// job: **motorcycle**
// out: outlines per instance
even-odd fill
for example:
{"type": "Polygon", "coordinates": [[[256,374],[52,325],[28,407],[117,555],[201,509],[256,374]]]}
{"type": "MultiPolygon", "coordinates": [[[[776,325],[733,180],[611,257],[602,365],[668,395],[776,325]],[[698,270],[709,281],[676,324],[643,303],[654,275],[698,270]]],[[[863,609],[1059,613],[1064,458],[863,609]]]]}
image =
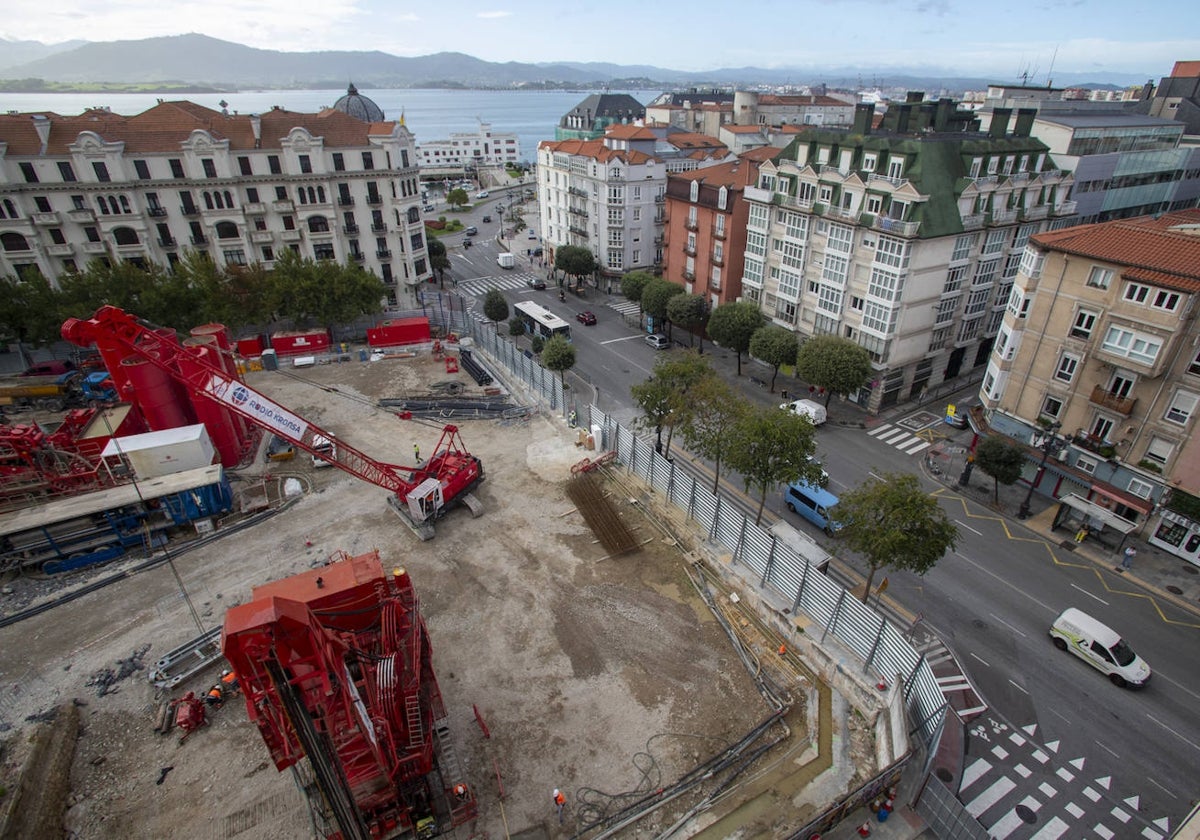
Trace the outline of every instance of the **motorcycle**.
{"type": "Polygon", "coordinates": [[[565,302],[565,291],[561,289],[559,291],[559,296],[560,302],[565,302]]]}

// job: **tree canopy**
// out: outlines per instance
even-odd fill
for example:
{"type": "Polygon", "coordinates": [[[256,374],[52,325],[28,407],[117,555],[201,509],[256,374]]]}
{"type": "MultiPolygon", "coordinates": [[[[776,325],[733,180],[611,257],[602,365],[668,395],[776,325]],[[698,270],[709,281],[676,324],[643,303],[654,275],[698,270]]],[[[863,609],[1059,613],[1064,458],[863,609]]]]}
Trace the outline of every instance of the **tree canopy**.
{"type": "Polygon", "coordinates": [[[756,304],[748,302],[733,302],[720,305],[714,309],[708,319],[707,330],[711,339],[721,346],[735,352],[737,361],[737,374],[741,376],[742,355],[749,350],[751,339],[755,332],[765,324],[765,317],[756,304]]]}
{"type": "Polygon", "coordinates": [[[566,245],[558,248],[555,252],[555,268],[563,273],[576,279],[576,286],[581,286],[584,278],[593,274],[597,270],[598,265],[592,252],[585,247],[566,245]]]}
{"type": "Polygon", "coordinates": [[[922,489],[915,474],[885,473],[841,495],[836,510],[837,521],[842,525],[841,533],[848,548],[862,555],[870,568],[861,600],[867,602],[875,573],[882,568],[896,568],[922,575],[929,571],[945,553],[956,546],[959,531],[933,497],[922,489]]]}
{"type": "Polygon", "coordinates": [[[493,288],[487,291],[484,298],[482,309],[485,316],[490,320],[495,323],[505,320],[509,317],[509,306],[502,292],[499,289],[493,288]]]}
{"type": "Polygon", "coordinates": [[[631,387],[631,395],[643,413],[638,422],[641,427],[656,431],[656,451],[669,455],[671,440],[676,427],[688,417],[690,412],[689,391],[704,378],[714,375],[707,361],[697,354],[689,352],[672,352],[660,357],[656,363],[654,373],[646,380],[631,387]],[[665,449],[662,442],[662,432],[664,428],[669,432],[665,449]]]}
{"type": "Polygon", "coordinates": [[[465,189],[461,188],[454,188],[447,193],[445,199],[446,203],[459,210],[469,202],[469,197],[465,189]]]}
{"type": "Polygon", "coordinates": [[[835,335],[818,335],[808,339],[799,347],[796,358],[797,376],[812,385],[825,389],[827,407],[833,394],[850,394],[869,382],[873,373],[870,356],[867,350],[851,340],[835,335]]]}
{"type": "Polygon", "coordinates": [[[750,409],[748,403],[740,398],[733,389],[718,376],[710,375],[698,380],[688,393],[688,407],[687,416],[680,428],[680,433],[685,443],[691,451],[714,462],[713,493],[718,491],[722,464],[737,442],[728,432],[744,420],[750,409]]]}
{"type": "Polygon", "coordinates": [[[574,345],[561,335],[555,335],[545,342],[542,348],[540,357],[542,364],[546,369],[560,373],[560,380],[565,387],[565,372],[575,365],[576,359],[576,351],[574,345]]]}
{"type": "Polygon", "coordinates": [[[769,387],[771,393],[775,392],[775,383],[780,366],[795,361],[798,349],[798,340],[794,332],[777,325],[769,324],[756,331],[751,338],[749,351],[753,357],[771,366],[773,371],[769,387]]]}
{"type": "Polygon", "coordinates": [[[430,236],[427,241],[427,249],[430,261],[430,267],[438,272],[439,280],[439,285],[444,288],[444,279],[445,271],[451,267],[451,263],[444,243],[436,237],[430,236]]]}
{"type": "Polygon", "coordinates": [[[973,465],[994,479],[994,502],[998,503],[998,487],[1000,483],[1010,486],[1020,478],[1026,459],[1026,452],[1024,447],[998,435],[993,435],[983,439],[976,447],[973,457],[973,465]]]}
{"type": "Polygon", "coordinates": [[[625,298],[631,301],[641,303],[643,291],[647,285],[656,279],[654,275],[643,271],[631,271],[622,276],[620,283],[620,291],[625,298]]]}
{"type": "Polygon", "coordinates": [[[672,324],[676,324],[688,330],[689,334],[689,347],[694,346],[695,334],[699,332],[700,340],[699,353],[703,353],[704,328],[708,318],[708,303],[703,295],[682,293],[673,295],[667,300],[667,318],[672,324]]]}
{"type": "Polygon", "coordinates": [[[642,311],[658,321],[666,320],[668,303],[672,297],[685,293],[683,287],[660,278],[655,278],[643,288],[641,299],[642,311]]]}
{"type": "Polygon", "coordinates": [[[792,412],[781,411],[775,408],[759,408],[750,411],[730,432],[731,441],[728,450],[730,466],[742,475],[747,491],[756,490],[760,498],[755,524],[760,522],[767,492],[781,485],[800,480],[819,486],[822,468],[813,459],[815,452],[815,428],[807,419],[792,412]]]}

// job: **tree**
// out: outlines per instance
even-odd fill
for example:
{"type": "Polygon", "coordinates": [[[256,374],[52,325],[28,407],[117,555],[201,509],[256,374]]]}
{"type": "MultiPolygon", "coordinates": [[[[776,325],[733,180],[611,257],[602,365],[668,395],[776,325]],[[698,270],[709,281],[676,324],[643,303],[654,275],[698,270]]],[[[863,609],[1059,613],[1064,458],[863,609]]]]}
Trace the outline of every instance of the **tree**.
{"type": "Polygon", "coordinates": [[[729,431],[743,421],[749,410],[748,404],[737,395],[732,388],[719,377],[714,375],[701,379],[688,392],[689,414],[680,427],[680,433],[690,450],[714,462],[713,494],[718,491],[722,463],[736,443],[729,431]]]}
{"type": "Polygon", "coordinates": [[[775,383],[779,368],[782,364],[795,362],[798,350],[798,341],[795,333],[780,326],[771,324],[763,327],[756,331],[751,338],[749,350],[753,357],[771,366],[773,371],[770,383],[770,392],[774,393],[775,383]]]}
{"type": "Polygon", "coordinates": [[[995,435],[984,438],[977,446],[971,462],[984,473],[994,478],[994,502],[998,504],[998,487],[1001,482],[1008,486],[1014,484],[1021,476],[1026,459],[1026,452],[1025,448],[1002,436],[995,435]]]}
{"type": "Polygon", "coordinates": [[[643,291],[647,285],[656,279],[654,275],[643,271],[631,271],[622,276],[620,283],[620,292],[628,300],[641,303],[643,291]]]}
{"type": "Polygon", "coordinates": [[[808,339],[800,346],[796,356],[797,376],[806,382],[826,390],[825,404],[827,408],[833,393],[850,394],[869,382],[873,373],[869,352],[853,341],[836,335],[819,335],[808,339]]]}
{"type": "Polygon", "coordinates": [[[737,359],[737,375],[741,376],[742,354],[749,350],[751,338],[765,323],[765,317],[757,305],[749,302],[732,302],[718,306],[709,316],[707,330],[711,339],[721,346],[734,351],[737,359]]]}
{"type": "Polygon", "coordinates": [[[446,203],[459,210],[469,202],[469,197],[465,189],[459,188],[454,188],[447,193],[445,199],[446,203]]]}
{"type": "Polygon", "coordinates": [[[520,317],[514,317],[509,319],[508,326],[509,335],[516,337],[523,335],[525,331],[524,323],[520,317]]]}
{"type": "Polygon", "coordinates": [[[560,335],[556,335],[546,341],[541,351],[541,363],[546,368],[560,373],[560,381],[565,389],[565,371],[574,366],[576,359],[576,352],[574,347],[567,339],[560,335]]]}
{"type": "Polygon", "coordinates": [[[683,287],[660,278],[655,279],[643,288],[641,300],[642,311],[658,322],[665,321],[667,317],[667,309],[670,299],[676,295],[684,294],[683,287]]]}
{"type": "Polygon", "coordinates": [[[568,246],[559,247],[555,252],[555,268],[568,276],[575,277],[577,288],[582,286],[583,278],[592,275],[598,268],[595,258],[591,251],[581,246],[568,246]]]}
{"type": "Polygon", "coordinates": [[[708,305],[704,296],[696,294],[676,294],[669,298],[667,304],[667,318],[673,324],[677,324],[689,331],[689,347],[693,345],[694,336],[698,330],[700,337],[699,353],[703,354],[704,329],[708,319],[708,305]]]}
{"type": "Polygon", "coordinates": [[[752,488],[758,491],[760,499],[755,522],[760,523],[767,492],[780,485],[799,480],[818,486],[821,478],[821,467],[812,457],[815,453],[815,428],[806,417],[772,408],[751,410],[730,432],[731,441],[728,450],[730,466],[742,475],[748,493],[752,488]]]}
{"type": "Polygon", "coordinates": [[[427,242],[427,251],[429,256],[431,268],[438,272],[439,280],[439,286],[444,289],[444,277],[445,271],[451,267],[451,263],[447,253],[446,245],[439,239],[435,237],[428,237],[427,242]]]}
{"type": "Polygon", "coordinates": [[[508,319],[509,315],[509,305],[500,290],[493,288],[486,293],[483,303],[483,313],[487,318],[495,323],[508,319]]]}
{"type": "Polygon", "coordinates": [[[312,260],[285,249],[277,260],[269,281],[277,314],[301,325],[313,321],[327,327],[351,321],[361,315],[380,312],[387,292],[386,286],[379,279],[356,264],[341,265],[331,260],[312,260]]]}
{"type": "MultiPolygon", "coordinates": [[[[38,270],[23,271],[20,277],[5,277],[0,280],[0,330],[15,338],[24,363],[31,362],[25,352],[25,344],[42,345],[50,344],[61,339],[61,329],[64,317],[62,296],[38,270]]],[[[90,317],[92,311],[71,313],[79,317],[90,317]]]]}
{"type": "Polygon", "coordinates": [[[938,504],[937,500],[922,489],[915,475],[900,473],[885,473],[841,495],[836,513],[847,548],[862,555],[868,564],[869,572],[861,600],[866,603],[876,571],[888,567],[910,571],[923,576],[944,554],[956,546],[959,531],[938,504]]]}
{"type": "Polygon", "coordinates": [[[643,413],[638,422],[642,428],[655,430],[656,436],[656,451],[669,456],[670,444],[676,425],[684,421],[689,412],[689,391],[697,383],[706,377],[715,376],[706,359],[696,354],[687,352],[673,352],[657,361],[653,375],[643,382],[633,385],[630,392],[643,413]],[[664,428],[669,432],[665,448],[662,442],[662,432],[664,428]]]}

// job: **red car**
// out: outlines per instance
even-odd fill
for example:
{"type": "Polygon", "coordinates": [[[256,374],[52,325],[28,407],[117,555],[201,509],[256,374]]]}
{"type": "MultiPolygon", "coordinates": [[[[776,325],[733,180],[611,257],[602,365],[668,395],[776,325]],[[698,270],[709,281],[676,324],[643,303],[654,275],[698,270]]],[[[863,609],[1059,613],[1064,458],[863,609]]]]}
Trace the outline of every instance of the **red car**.
{"type": "Polygon", "coordinates": [[[584,311],[576,314],[576,319],[584,325],[595,325],[597,322],[596,316],[590,311],[584,311]]]}

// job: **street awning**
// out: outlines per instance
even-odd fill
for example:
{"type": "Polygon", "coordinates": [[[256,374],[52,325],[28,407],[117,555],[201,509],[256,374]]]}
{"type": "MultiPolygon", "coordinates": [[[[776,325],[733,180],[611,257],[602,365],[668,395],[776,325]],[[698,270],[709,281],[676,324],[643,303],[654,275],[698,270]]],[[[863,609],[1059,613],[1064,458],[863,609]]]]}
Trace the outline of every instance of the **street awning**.
{"type": "Polygon", "coordinates": [[[1074,494],[1068,494],[1058,498],[1059,502],[1081,513],[1090,520],[1100,522],[1107,528],[1111,528],[1126,536],[1136,529],[1137,525],[1118,516],[1108,509],[1074,494]]]}
{"type": "Polygon", "coordinates": [[[1153,502],[1149,500],[1140,498],[1118,488],[1100,481],[1093,481],[1091,491],[1096,494],[1139,511],[1144,515],[1149,515],[1153,509],[1153,502]]]}

